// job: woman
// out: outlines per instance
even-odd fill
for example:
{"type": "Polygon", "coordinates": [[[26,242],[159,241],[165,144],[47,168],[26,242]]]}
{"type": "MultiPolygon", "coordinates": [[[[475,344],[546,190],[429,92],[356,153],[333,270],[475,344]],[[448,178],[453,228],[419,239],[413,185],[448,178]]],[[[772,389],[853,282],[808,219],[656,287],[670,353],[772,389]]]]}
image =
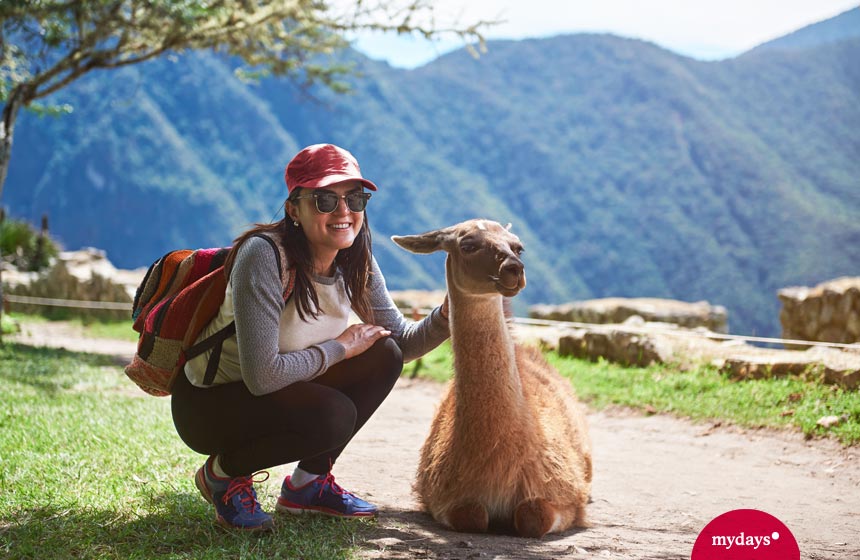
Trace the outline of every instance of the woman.
{"type": "Polygon", "coordinates": [[[328,143],[303,148],[288,164],[285,175],[289,195],[285,203],[285,219],[272,224],[258,225],[236,239],[226,263],[229,280],[224,302],[218,314],[201,335],[201,339],[235,320],[236,336],[227,340],[207,376],[208,353],[189,361],[172,390],[172,411],[177,432],[190,448],[209,456],[194,478],[203,497],[215,505],[217,521],[224,526],[260,531],[271,527],[273,518],[262,510],[253,487],[253,472],[299,460],[293,474],[285,478],[276,509],[288,513],[315,512],[347,517],[374,516],[378,508],[336,485],[331,469],[341,452],[390,392],[405,362],[423,355],[448,337],[447,300],[419,323],[408,323],[394,305],[372,252],[370,234],[364,209],[376,185],[362,176],[356,160],[348,151],[328,143]],[[284,302],[279,252],[296,275],[292,295],[284,302]],[[351,309],[364,323],[347,326],[351,309]]]}

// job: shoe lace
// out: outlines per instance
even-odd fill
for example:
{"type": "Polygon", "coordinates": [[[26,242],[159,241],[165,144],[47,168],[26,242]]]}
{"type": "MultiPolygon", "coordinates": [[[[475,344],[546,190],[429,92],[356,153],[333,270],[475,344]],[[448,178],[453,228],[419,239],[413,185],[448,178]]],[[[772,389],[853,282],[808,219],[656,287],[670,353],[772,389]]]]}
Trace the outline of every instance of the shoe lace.
{"type": "Polygon", "coordinates": [[[322,482],[318,496],[322,497],[324,489],[328,485],[333,493],[340,495],[345,495],[352,496],[353,494],[339,486],[335,481],[334,475],[329,471],[326,475],[322,482]]]}
{"type": "Polygon", "coordinates": [[[269,471],[260,471],[248,477],[237,477],[232,479],[222,499],[225,505],[228,504],[232,497],[238,494],[240,497],[240,502],[242,506],[247,512],[253,514],[259,507],[253,487],[253,482],[263,482],[269,478],[269,471]],[[265,475],[261,478],[255,478],[259,475],[265,475]]]}

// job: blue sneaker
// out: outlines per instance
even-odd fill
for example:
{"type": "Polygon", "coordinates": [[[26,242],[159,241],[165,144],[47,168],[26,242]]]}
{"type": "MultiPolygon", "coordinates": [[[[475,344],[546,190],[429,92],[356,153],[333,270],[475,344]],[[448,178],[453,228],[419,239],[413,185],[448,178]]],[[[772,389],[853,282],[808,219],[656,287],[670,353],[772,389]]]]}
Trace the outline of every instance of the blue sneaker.
{"type": "Polygon", "coordinates": [[[329,472],[298,488],[294,487],[291,483],[291,477],[287,476],[283,483],[281,493],[275,509],[280,512],[293,514],[316,513],[338,517],[372,517],[377,514],[378,508],[342,488],[336,483],[333,475],[329,472]]]}
{"type": "MultiPolygon", "coordinates": [[[[273,525],[272,517],[262,510],[253,487],[254,477],[221,478],[214,474],[211,469],[212,456],[195,474],[195,483],[204,498],[215,506],[217,523],[227,528],[233,528],[251,531],[263,531],[270,530],[273,525]]],[[[268,479],[268,472],[262,471],[266,476],[256,482],[261,482],[268,479]]]]}

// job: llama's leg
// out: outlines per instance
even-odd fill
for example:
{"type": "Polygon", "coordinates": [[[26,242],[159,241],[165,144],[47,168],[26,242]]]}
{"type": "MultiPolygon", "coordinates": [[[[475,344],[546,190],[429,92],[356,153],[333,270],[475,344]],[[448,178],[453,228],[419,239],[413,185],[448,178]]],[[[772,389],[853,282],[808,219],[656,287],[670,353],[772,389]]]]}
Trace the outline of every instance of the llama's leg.
{"type": "Polygon", "coordinates": [[[520,536],[539,538],[546,534],[563,531],[573,526],[582,527],[588,526],[585,520],[585,503],[578,503],[561,506],[552,503],[542,498],[526,499],[519,503],[514,512],[514,525],[515,533],[520,536]]]}
{"type": "Polygon", "coordinates": [[[456,506],[451,510],[448,516],[448,521],[450,525],[455,531],[473,533],[484,533],[488,530],[489,517],[487,509],[483,505],[473,502],[456,506]]]}
{"type": "Polygon", "coordinates": [[[527,537],[538,538],[554,530],[560,530],[565,516],[548,501],[542,498],[522,500],[514,510],[514,528],[517,535],[527,537]]]}

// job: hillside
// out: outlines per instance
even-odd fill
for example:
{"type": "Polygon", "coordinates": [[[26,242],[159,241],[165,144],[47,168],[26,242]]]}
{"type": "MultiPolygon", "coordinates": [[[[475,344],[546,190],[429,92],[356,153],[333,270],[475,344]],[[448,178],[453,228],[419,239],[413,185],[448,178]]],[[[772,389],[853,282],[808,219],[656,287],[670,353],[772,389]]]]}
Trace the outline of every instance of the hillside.
{"type": "MultiPolygon", "coordinates": [[[[756,49],[738,58],[717,62],[694,61],[645,42],[608,35],[579,34],[536,40],[490,42],[489,53],[476,60],[461,50],[416,70],[399,70],[348,52],[360,71],[350,96],[303,90],[288,82],[271,80],[254,85],[235,79],[229,61],[202,52],[88,77],[57,99],[74,105],[74,113],[60,118],[22,117],[3,202],[13,215],[35,220],[49,213],[52,231],[71,249],[88,244],[105,249],[113,263],[126,268],[145,265],[173,247],[225,245],[248,224],[276,216],[284,198],[283,165],[303,145],[327,140],[348,147],[358,158],[366,175],[382,186],[369,207],[376,252],[391,288],[442,286],[442,257],[416,257],[394,247],[387,236],[424,231],[477,215],[510,222],[526,243],[529,284],[520,304],[611,296],[671,297],[726,305],[732,332],[775,334],[779,331],[776,289],[856,273],[860,255],[860,36],[808,42],[791,49],[756,49]]],[[[822,27],[823,33],[860,12],[857,8],[822,27]]]]}
{"type": "Polygon", "coordinates": [[[860,29],[860,9],[854,8],[843,13],[836,17],[809,25],[789,34],[758,46],[755,50],[776,49],[800,49],[823,45],[857,37],[860,29]]]}

